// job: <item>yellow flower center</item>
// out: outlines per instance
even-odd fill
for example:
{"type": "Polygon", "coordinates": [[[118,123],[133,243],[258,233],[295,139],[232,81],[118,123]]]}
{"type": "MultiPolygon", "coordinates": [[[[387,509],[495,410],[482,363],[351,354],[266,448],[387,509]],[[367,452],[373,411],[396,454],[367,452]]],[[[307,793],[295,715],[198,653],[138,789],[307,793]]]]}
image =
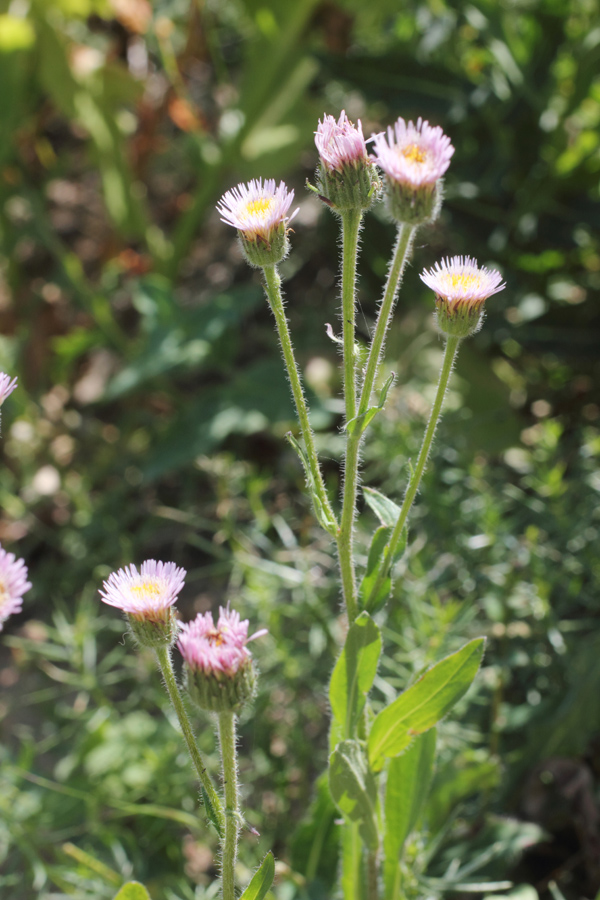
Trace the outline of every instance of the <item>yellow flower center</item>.
{"type": "Polygon", "coordinates": [[[261,198],[250,201],[246,204],[245,214],[249,217],[255,216],[264,220],[271,209],[273,204],[272,198],[261,198]]]}
{"type": "Polygon", "coordinates": [[[478,274],[470,273],[444,273],[442,277],[443,282],[449,291],[459,291],[461,292],[476,289],[480,286],[481,280],[478,274]]]}
{"type": "Polygon", "coordinates": [[[0,580],[0,611],[9,598],[9,594],[5,584],[3,580],[0,580]]]}
{"type": "Polygon", "coordinates": [[[162,585],[157,581],[147,580],[131,587],[131,590],[133,594],[139,597],[143,596],[152,597],[159,597],[162,593],[162,585]]]}
{"type": "Polygon", "coordinates": [[[425,162],[427,155],[426,151],[421,148],[417,143],[413,143],[408,145],[400,150],[401,155],[410,162],[417,163],[421,163],[425,162]]]}
{"type": "Polygon", "coordinates": [[[205,635],[209,643],[216,645],[218,647],[222,645],[225,640],[225,636],[219,629],[213,629],[205,635]]]}

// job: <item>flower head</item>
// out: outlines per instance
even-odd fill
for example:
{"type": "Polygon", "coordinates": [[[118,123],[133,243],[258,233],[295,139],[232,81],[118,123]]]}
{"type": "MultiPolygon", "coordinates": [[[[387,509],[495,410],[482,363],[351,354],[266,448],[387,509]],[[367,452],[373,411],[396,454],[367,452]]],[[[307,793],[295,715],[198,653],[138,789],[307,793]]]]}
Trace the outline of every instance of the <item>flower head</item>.
{"type": "Polygon", "coordinates": [[[342,111],[338,121],[331,115],[324,115],[322,123],[320,120],[315,136],[315,143],[323,166],[327,169],[342,172],[345,166],[349,164],[355,164],[368,159],[366,145],[359,119],[356,127],[347,117],[345,111],[342,111]]]}
{"type": "Polygon", "coordinates": [[[389,211],[397,222],[416,226],[434,221],[439,211],[442,196],[441,179],[447,169],[454,150],[449,139],[439,126],[433,127],[419,118],[416,125],[399,117],[394,127],[388,127],[387,136],[383,133],[371,136],[375,146],[375,159],[386,175],[387,201],[389,211]]]}
{"type": "Polygon", "coordinates": [[[233,226],[238,230],[248,261],[253,265],[277,264],[287,253],[287,226],[297,213],[297,208],[290,217],[287,214],[294,198],[294,191],[289,191],[283,181],[277,187],[274,179],[265,180],[259,179],[240,185],[225,193],[216,206],[222,221],[233,226]]]}
{"type": "Polygon", "coordinates": [[[0,407],[7,397],[14,391],[17,386],[17,378],[10,379],[10,376],[0,371],[0,407]]]}
{"type": "Polygon", "coordinates": [[[419,118],[416,123],[399,118],[393,127],[387,128],[387,140],[384,132],[373,136],[376,160],[389,179],[417,188],[434,184],[447,172],[454,149],[450,140],[439,126],[430,126],[428,122],[419,118]]]}
{"type": "Polygon", "coordinates": [[[179,625],[174,616],[172,608],[184,584],[186,572],[171,562],[166,563],[149,560],[142,563],[139,573],[133,564],[111,574],[100,592],[103,602],[123,610],[126,614],[134,638],[142,645],[152,647],[173,643],[177,635],[179,625]]]}
{"type": "Polygon", "coordinates": [[[216,625],[210,612],[198,615],[192,622],[182,625],[178,642],[178,647],[185,661],[187,670],[187,686],[191,697],[201,708],[218,712],[228,709],[238,709],[254,692],[255,677],[251,655],[246,646],[249,642],[267,633],[265,628],[248,637],[248,620],[242,620],[236,611],[221,607],[216,625]]]}
{"type": "Polygon", "coordinates": [[[344,110],[337,121],[333,116],[326,115],[319,123],[315,136],[315,142],[320,158],[320,164],[316,173],[317,189],[311,187],[328,206],[340,214],[348,210],[366,210],[379,194],[381,185],[376,167],[372,159],[368,156],[361,123],[356,126],[348,120],[344,110]]]}
{"type": "Polygon", "coordinates": [[[28,579],[28,570],[23,560],[16,558],[14,554],[6,552],[0,545],[0,632],[3,622],[11,615],[21,611],[23,594],[27,592],[32,586],[28,579]]]}
{"type": "Polygon", "coordinates": [[[420,278],[436,295],[436,300],[438,324],[445,333],[463,337],[476,331],[480,323],[483,304],[489,297],[505,288],[501,274],[496,270],[491,270],[484,267],[479,268],[476,260],[469,257],[456,256],[442,260],[429,270],[424,270],[420,278]]]}

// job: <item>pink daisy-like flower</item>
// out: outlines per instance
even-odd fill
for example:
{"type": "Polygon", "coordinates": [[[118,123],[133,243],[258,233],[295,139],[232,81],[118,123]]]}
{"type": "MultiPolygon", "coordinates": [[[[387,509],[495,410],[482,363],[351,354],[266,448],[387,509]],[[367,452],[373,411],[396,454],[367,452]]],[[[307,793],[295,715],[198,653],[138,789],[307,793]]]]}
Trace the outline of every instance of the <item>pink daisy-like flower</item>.
{"type": "Polygon", "coordinates": [[[447,171],[454,149],[449,139],[439,126],[431,127],[428,122],[419,118],[416,123],[399,118],[393,127],[387,128],[387,138],[384,132],[372,136],[375,149],[375,159],[390,180],[416,188],[435,184],[447,171]]]}
{"type": "Polygon", "coordinates": [[[219,618],[216,627],[211,613],[200,614],[192,622],[182,625],[178,641],[178,647],[186,663],[193,672],[201,672],[205,675],[226,676],[234,676],[251,656],[246,647],[247,643],[267,633],[267,629],[261,629],[248,638],[248,620],[241,621],[238,612],[220,607],[219,618]]]}
{"type": "Polygon", "coordinates": [[[290,216],[286,216],[294,197],[294,190],[289,191],[283,181],[277,187],[274,179],[264,180],[260,179],[239,185],[226,193],[216,206],[222,221],[235,227],[247,241],[254,242],[260,240],[269,245],[283,223],[285,227],[297,215],[298,209],[290,216]]]}
{"type": "Polygon", "coordinates": [[[4,373],[0,373],[0,407],[5,400],[17,387],[17,378],[10,379],[10,376],[4,373]]]}
{"type": "Polygon", "coordinates": [[[344,110],[342,111],[337,122],[333,116],[329,115],[324,116],[323,122],[320,121],[315,135],[315,143],[323,166],[328,170],[342,172],[345,166],[368,158],[365,140],[363,134],[360,119],[355,127],[348,119],[344,110]]]}
{"type": "Polygon", "coordinates": [[[23,594],[27,592],[32,586],[28,579],[28,570],[23,560],[16,558],[14,554],[6,552],[0,545],[0,632],[3,622],[11,615],[21,611],[23,594]]]}
{"type": "Polygon", "coordinates": [[[420,277],[423,282],[435,293],[438,298],[454,305],[459,305],[481,306],[486,299],[505,288],[506,284],[502,280],[501,274],[496,270],[490,270],[485,267],[479,268],[476,260],[469,257],[456,256],[443,260],[429,270],[424,270],[420,277]]]}
{"type": "Polygon", "coordinates": [[[167,622],[170,616],[169,610],[175,602],[184,584],[186,571],[171,562],[166,563],[153,560],[148,560],[142,563],[139,573],[133,564],[111,574],[100,592],[103,602],[122,610],[137,620],[161,624],[167,622]]]}

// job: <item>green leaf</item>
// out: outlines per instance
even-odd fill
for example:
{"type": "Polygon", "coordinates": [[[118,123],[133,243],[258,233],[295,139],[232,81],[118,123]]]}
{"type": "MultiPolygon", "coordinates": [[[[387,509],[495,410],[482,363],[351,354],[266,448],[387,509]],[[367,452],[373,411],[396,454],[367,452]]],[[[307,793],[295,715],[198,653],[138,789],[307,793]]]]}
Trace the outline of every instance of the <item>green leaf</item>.
{"type": "Polygon", "coordinates": [[[208,819],[212,823],[220,837],[222,836],[221,828],[219,820],[213,805],[208,794],[203,786],[201,788],[201,795],[206,814],[208,819]]]}
{"type": "Polygon", "coordinates": [[[329,694],[333,717],[342,727],[343,736],[350,736],[364,706],[367,693],[371,688],[376,674],[382,643],[380,630],[367,612],[362,612],[349,629],[343,650],[335,666],[331,677],[329,694]]]}
{"type": "MultiPolygon", "coordinates": [[[[382,525],[376,530],[370,546],[366,572],[360,585],[359,592],[359,597],[364,608],[370,613],[374,613],[381,609],[390,595],[392,586],[392,580],[391,575],[387,575],[378,586],[376,593],[374,591],[381,569],[384,564],[389,538],[392,532],[391,527],[382,525]]],[[[405,551],[407,542],[407,529],[404,528],[399,542],[394,554],[393,562],[400,558],[405,551]]]]}
{"type": "Polygon", "coordinates": [[[408,836],[415,826],[422,811],[429,790],[435,757],[436,729],[434,727],[416,739],[411,747],[403,754],[391,760],[387,778],[385,800],[385,817],[386,829],[384,839],[384,849],[385,853],[384,872],[385,896],[386,900],[397,900],[399,889],[399,864],[401,851],[408,836]]]}
{"type": "Polygon", "coordinates": [[[275,869],[274,857],[270,850],[263,860],[260,866],[241,895],[240,900],[263,900],[270,888],[274,879],[275,869]]]}
{"type": "Polygon", "coordinates": [[[315,514],[318,522],[325,531],[333,536],[337,535],[337,526],[335,521],[331,519],[323,505],[314,481],[307,456],[305,452],[291,432],[287,432],[286,438],[297,454],[303,466],[312,501],[315,514]]]}
{"type": "Polygon", "coordinates": [[[484,652],[485,638],[478,638],[471,641],[457,652],[445,658],[422,675],[417,682],[401,694],[393,703],[378,714],[373,723],[368,739],[369,759],[374,771],[380,771],[386,757],[395,757],[411,744],[413,738],[425,732],[443,718],[460,698],[466,693],[477,673],[484,652]]]}
{"type": "Polygon", "coordinates": [[[374,777],[368,766],[367,760],[359,741],[347,740],[337,745],[330,757],[329,766],[329,781],[332,797],[345,819],[358,825],[360,837],[365,845],[370,849],[376,849],[378,845],[378,836],[376,818],[377,791],[374,777]]]}
{"type": "Polygon", "coordinates": [[[380,520],[382,525],[390,527],[394,527],[398,519],[400,512],[400,507],[376,489],[366,487],[362,490],[365,501],[380,520]]]}
{"type": "Polygon", "coordinates": [[[114,900],[150,900],[150,896],[144,886],[138,882],[129,882],[122,887],[114,898],[114,900]]]}
{"type": "Polygon", "coordinates": [[[363,414],[354,418],[347,422],[346,429],[350,434],[354,432],[358,426],[360,432],[364,432],[377,413],[383,409],[390,389],[395,379],[395,373],[392,373],[386,381],[382,389],[379,402],[377,406],[371,407],[363,414]]]}

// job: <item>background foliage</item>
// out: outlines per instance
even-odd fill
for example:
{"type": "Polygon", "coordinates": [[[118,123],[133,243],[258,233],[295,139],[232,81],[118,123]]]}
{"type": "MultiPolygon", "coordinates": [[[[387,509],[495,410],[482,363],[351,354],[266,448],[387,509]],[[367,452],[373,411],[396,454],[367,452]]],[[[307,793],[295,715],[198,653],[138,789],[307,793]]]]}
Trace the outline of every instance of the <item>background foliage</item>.
{"type": "MultiPolygon", "coordinates": [[[[468,254],[503,269],[509,288],[492,301],[482,333],[463,347],[434,458],[418,503],[378,684],[383,701],[421,669],[477,633],[489,636],[484,670],[456,719],[440,728],[441,755],[424,824],[410,846],[424,896],[459,892],[465,880],[513,879],[512,898],[594,898],[600,889],[600,719],[598,514],[600,278],[598,175],[600,168],[600,35],[593,1],[429,2],[278,0],[155,0],[1,0],[0,5],[0,235],[0,369],[19,374],[20,388],[3,407],[0,541],[27,559],[34,584],[23,618],[10,621],[2,640],[1,887],[14,900],[111,897],[128,877],[146,882],[155,900],[213,897],[213,840],[199,818],[190,773],[151,659],[125,645],[121,620],[98,606],[97,586],[114,567],[151,557],[177,560],[191,573],[181,606],[184,618],[230,600],[254,623],[266,622],[271,636],[259,648],[262,689],[241,730],[247,818],[262,834],[243,838],[242,858],[249,871],[271,846],[278,860],[278,899],[328,897],[335,874],[336,818],[324,785],[312,788],[327,759],[326,686],[342,630],[331,548],[313,523],[296,460],[282,439],[294,416],[266,304],[213,204],[227,187],[253,176],[286,177],[301,206],[284,271],[290,316],[333,491],[339,482],[339,377],[325,325],[336,317],[336,224],[302,189],[316,162],[312,136],[318,117],[344,108],[371,133],[402,115],[441,124],[456,146],[440,222],[420,235],[390,343],[389,364],[399,381],[366,449],[365,482],[398,497],[422,430],[441,349],[417,272],[443,255],[468,254]]],[[[361,328],[369,329],[393,237],[391,226],[377,209],[364,228],[360,271],[361,328]]],[[[207,755],[213,748],[210,724],[203,721],[200,734],[207,755]]]]}

